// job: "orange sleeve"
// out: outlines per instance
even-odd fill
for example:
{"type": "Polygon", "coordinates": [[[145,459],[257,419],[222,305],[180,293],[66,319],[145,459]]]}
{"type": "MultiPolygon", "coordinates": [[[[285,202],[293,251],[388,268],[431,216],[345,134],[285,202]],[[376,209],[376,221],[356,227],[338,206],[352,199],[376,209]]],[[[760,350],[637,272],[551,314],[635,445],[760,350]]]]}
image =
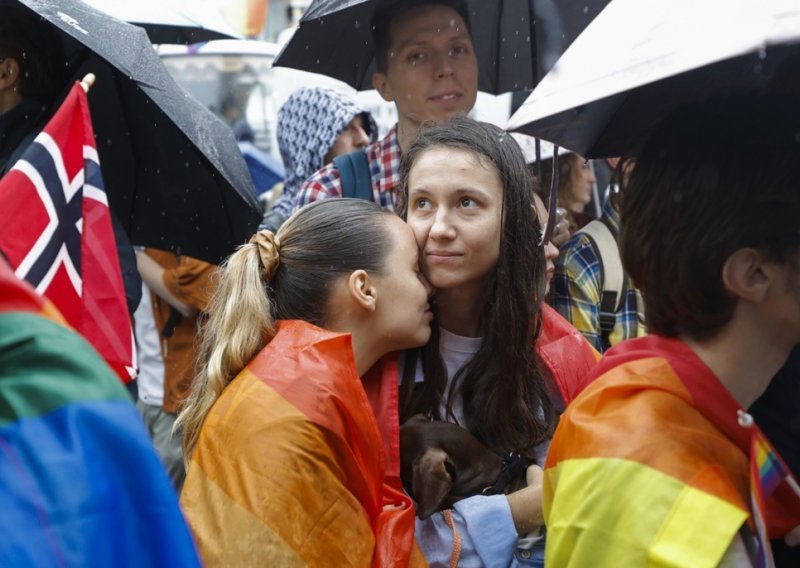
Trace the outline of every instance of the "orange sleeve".
{"type": "Polygon", "coordinates": [[[212,295],[215,281],[213,277],[218,266],[184,255],[177,257],[177,264],[171,268],[166,268],[163,277],[164,284],[174,295],[184,303],[199,311],[205,311],[212,295]]]}

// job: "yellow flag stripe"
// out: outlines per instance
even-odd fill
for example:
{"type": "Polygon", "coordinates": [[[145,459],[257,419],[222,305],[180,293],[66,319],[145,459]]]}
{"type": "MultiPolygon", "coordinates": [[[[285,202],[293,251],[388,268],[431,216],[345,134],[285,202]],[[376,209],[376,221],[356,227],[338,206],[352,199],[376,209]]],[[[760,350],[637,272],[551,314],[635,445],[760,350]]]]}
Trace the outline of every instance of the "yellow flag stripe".
{"type": "Polygon", "coordinates": [[[546,552],[546,566],[591,566],[596,568],[626,566],[671,566],[716,567],[749,514],[725,500],[699,490],[653,468],[634,461],[611,458],[567,459],[545,472],[544,509],[548,533],[546,552]]]}

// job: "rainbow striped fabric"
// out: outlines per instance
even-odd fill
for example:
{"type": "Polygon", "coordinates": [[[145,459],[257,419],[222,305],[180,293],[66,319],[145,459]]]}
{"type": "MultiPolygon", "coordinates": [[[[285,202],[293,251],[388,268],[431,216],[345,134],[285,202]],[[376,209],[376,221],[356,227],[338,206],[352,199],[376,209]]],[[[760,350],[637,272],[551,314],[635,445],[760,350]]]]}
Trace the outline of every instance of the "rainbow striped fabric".
{"type": "Polygon", "coordinates": [[[592,372],[593,380],[562,416],[549,451],[543,493],[544,511],[548,529],[547,564],[559,566],[667,566],[716,567],[744,524],[758,539],[761,556],[770,557],[766,533],[775,539],[800,523],[800,497],[793,493],[791,476],[776,477],[774,470],[779,461],[755,425],[739,419],[744,412],[711,371],[683,342],[653,336],[626,341],[612,348],[592,372]],[[763,513],[765,534],[759,534],[757,516],[750,503],[753,492],[765,494],[763,513]],[[760,458],[763,475],[752,475],[760,458]],[[761,442],[758,448],[752,445],[757,436],[761,442]]]}
{"type": "Polygon", "coordinates": [[[198,559],[176,497],[126,391],[104,360],[79,336],[59,323],[62,318],[25,283],[18,280],[7,264],[0,260],[0,536],[0,564],[7,566],[198,566],[198,559]]]}
{"type": "Polygon", "coordinates": [[[278,333],[221,394],[204,423],[180,499],[206,566],[270,565],[275,566],[392,566],[425,565],[414,539],[414,509],[399,483],[399,422],[397,418],[397,366],[389,363],[381,373],[361,379],[355,371],[350,334],[330,333],[302,321],[280,321],[278,333]]]}

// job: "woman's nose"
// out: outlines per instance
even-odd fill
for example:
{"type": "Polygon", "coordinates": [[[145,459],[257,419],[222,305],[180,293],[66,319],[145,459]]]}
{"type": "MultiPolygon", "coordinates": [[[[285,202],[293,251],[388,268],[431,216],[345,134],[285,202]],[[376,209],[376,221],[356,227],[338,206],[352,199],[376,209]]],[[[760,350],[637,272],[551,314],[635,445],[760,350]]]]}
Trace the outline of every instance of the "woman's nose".
{"type": "Polygon", "coordinates": [[[370,142],[369,137],[362,126],[357,126],[353,135],[354,139],[354,146],[358,148],[363,148],[367,146],[370,142]]]}
{"type": "Polygon", "coordinates": [[[436,213],[436,214],[430,229],[429,236],[435,239],[448,238],[452,238],[453,232],[453,228],[448,216],[447,212],[444,208],[440,208],[436,213]]]}
{"type": "Polygon", "coordinates": [[[559,250],[552,242],[548,241],[545,245],[545,256],[547,260],[553,260],[559,256],[559,250]]]}

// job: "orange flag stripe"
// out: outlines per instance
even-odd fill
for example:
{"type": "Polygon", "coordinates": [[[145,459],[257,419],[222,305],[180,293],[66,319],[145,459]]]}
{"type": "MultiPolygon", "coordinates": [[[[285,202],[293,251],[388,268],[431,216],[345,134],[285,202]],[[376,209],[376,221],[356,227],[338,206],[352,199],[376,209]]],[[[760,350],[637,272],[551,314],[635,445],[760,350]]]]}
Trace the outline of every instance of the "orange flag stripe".
{"type": "Polygon", "coordinates": [[[372,529],[361,505],[343,483],[343,474],[324,431],[310,422],[306,415],[246,369],[226,390],[207,418],[189,475],[197,478],[188,482],[182,500],[200,548],[202,557],[207,564],[237,565],[258,558],[274,560],[285,559],[289,566],[299,559],[310,565],[364,566],[371,563],[374,541],[372,529]],[[225,533],[241,535],[236,548],[241,554],[240,559],[232,558],[230,542],[223,551],[213,550],[222,525],[225,533]]]}
{"type": "Polygon", "coordinates": [[[689,485],[723,499],[744,510],[748,510],[748,462],[736,445],[726,437],[706,418],[692,406],[692,397],[664,358],[648,358],[630,362],[603,375],[586,387],[578,404],[569,408],[570,420],[562,422],[556,432],[546,467],[555,467],[562,459],[579,458],[621,458],[652,467],[689,485]],[[731,477],[723,468],[715,467],[717,463],[730,464],[734,472],[731,477]],[[652,427],[649,422],[652,418],[658,424],[674,424],[672,428],[652,427]],[[560,448],[568,449],[568,455],[561,455],[560,448]],[[680,399],[689,404],[675,404],[680,399]]]}

